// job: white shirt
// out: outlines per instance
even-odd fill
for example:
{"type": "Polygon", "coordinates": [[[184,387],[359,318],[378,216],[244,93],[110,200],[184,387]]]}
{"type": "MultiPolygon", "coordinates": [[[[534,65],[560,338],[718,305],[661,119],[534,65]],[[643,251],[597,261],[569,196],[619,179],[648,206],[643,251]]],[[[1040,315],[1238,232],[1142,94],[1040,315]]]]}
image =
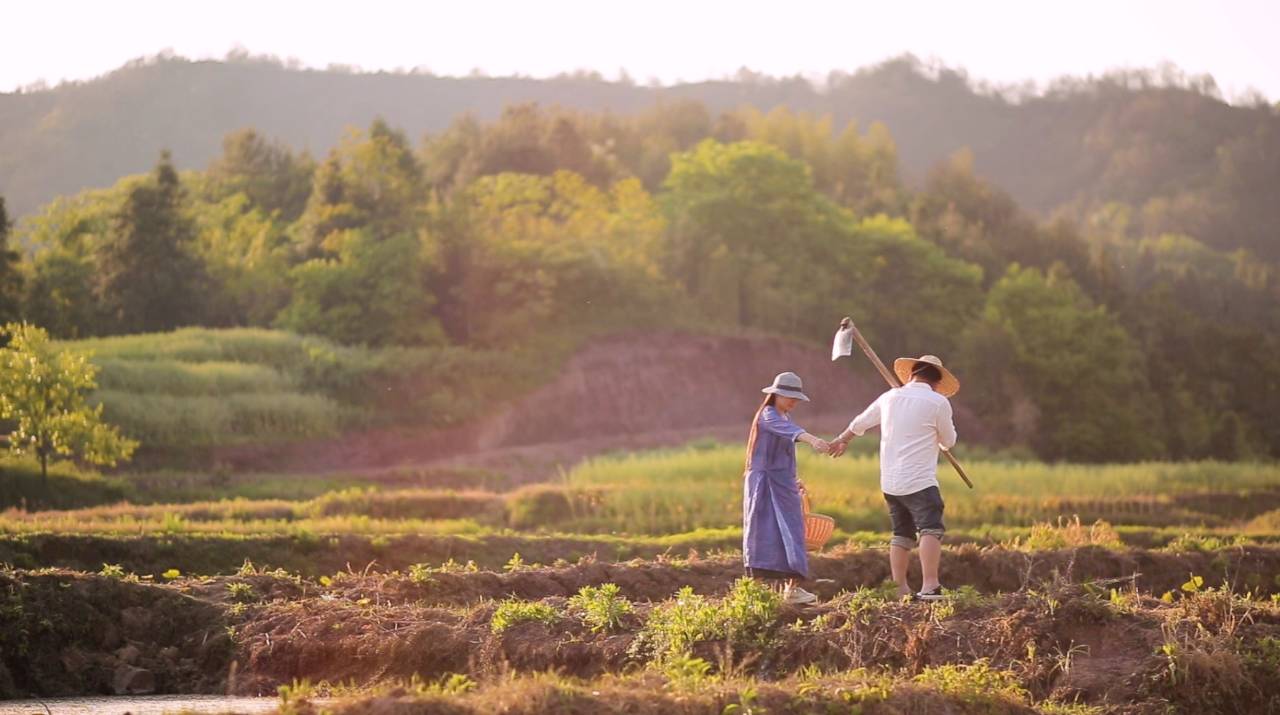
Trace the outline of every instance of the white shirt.
{"type": "Polygon", "coordinates": [[[934,391],[926,382],[911,382],[904,386],[887,391],[850,423],[848,430],[859,437],[876,424],[881,426],[880,456],[882,492],[901,497],[939,484],[936,477],[939,445],[949,450],[956,443],[957,437],[951,405],[948,399],[934,391]]]}

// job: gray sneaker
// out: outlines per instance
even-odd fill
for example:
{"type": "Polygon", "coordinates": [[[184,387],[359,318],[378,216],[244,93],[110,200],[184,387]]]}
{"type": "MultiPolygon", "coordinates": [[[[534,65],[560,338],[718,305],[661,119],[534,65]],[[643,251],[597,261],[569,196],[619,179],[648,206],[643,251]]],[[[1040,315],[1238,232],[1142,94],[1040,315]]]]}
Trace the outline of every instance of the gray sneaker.
{"type": "Polygon", "coordinates": [[[817,596],[797,586],[788,588],[784,591],[783,598],[784,603],[791,605],[808,605],[816,603],[819,600],[817,596]]]}

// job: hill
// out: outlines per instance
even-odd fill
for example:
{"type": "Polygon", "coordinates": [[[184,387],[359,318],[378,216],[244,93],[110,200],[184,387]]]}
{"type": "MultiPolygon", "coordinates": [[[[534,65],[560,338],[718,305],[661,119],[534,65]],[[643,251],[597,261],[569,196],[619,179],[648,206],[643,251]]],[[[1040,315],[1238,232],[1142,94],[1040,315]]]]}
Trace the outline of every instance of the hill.
{"type": "Polygon", "coordinates": [[[771,79],[743,73],[735,79],[664,87],[642,87],[583,74],[545,80],[300,70],[261,60],[215,62],[166,57],[134,62],[101,78],[40,91],[0,95],[0,190],[15,215],[27,214],[58,195],[113,183],[119,176],[145,171],[161,148],[171,149],[180,168],[203,167],[218,155],[223,136],[244,126],[321,155],[351,126],[365,126],[378,115],[415,137],[442,130],[464,112],[490,120],[511,104],[531,102],[584,110],[632,113],[658,104],[692,100],[714,113],[746,106],[830,114],[836,125],[884,123],[896,140],[905,174],[918,180],[935,164],[965,146],[973,150],[976,171],[1009,191],[1022,206],[1044,213],[1064,207],[1077,212],[1114,200],[1130,204],[1149,229],[1186,231],[1221,249],[1248,248],[1265,256],[1280,257],[1280,249],[1267,229],[1277,217],[1267,192],[1280,180],[1280,115],[1273,106],[1231,106],[1216,96],[1211,81],[1136,73],[1060,82],[1038,96],[1016,97],[982,87],[957,71],[931,69],[908,57],[849,74],[833,74],[823,89],[799,79],[771,79]]]}

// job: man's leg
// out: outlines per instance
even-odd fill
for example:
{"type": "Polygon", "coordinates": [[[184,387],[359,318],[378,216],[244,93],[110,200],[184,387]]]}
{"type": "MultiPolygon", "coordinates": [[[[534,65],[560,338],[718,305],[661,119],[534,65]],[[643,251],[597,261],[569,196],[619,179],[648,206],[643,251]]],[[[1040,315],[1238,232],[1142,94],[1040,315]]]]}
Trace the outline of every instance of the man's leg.
{"type": "Polygon", "coordinates": [[[908,583],[907,576],[911,550],[895,543],[890,545],[890,562],[892,578],[897,586],[899,596],[908,596],[913,593],[908,583]]]}
{"type": "Polygon", "coordinates": [[[909,509],[896,496],[884,494],[889,509],[892,532],[889,551],[891,574],[900,596],[907,596],[914,593],[908,584],[907,575],[911,551],[916,545],[916,526],[909,509]]]}
{"type": "Polygon", "coordinates": [[[941,544],[945,529],[943,522],[944,503],[937,487],[931,487],[903,498],[904,502],[910,507],[914,522],[919,526],[920,558],[922,573],[922,583],[921,594],[926,594],[940,588],[939,573],[941,550],[941,544]]]}
{"type": "Polygon", "coordinates": [[[919,556],[923,575],[921,592],[926,593],[937,588],[940,584],[938,575],[941,551],[941,540],[938,536],[931,534],[921,534],[919,544],[919,556]]]}

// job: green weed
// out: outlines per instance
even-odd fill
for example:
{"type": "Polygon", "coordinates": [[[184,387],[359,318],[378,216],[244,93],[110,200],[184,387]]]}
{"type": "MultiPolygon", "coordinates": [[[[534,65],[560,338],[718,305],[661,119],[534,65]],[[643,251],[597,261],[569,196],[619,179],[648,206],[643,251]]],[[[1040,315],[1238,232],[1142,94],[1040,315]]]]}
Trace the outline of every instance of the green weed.
{"type": "Polygon", "coordinates": [[[559,614],[551,605],[538,602],[532,602],[515,599],[509,599],[500,603],[491,618],[490,625],[493,633],[500,633],[517,624],[529,622],[536,622],[550,625],[559,620],[559,614]]]}
{"type": "Polygon", "coordinates": [[[608,583],[599,587],[585,586],[574,596],[569,599],[569,607],[579,612],[583,620],[593,632],[614,631],[620,629],[624,617],[632,613],[633,607],[630,601],[621,595],[618,584],[608,583]]]}

